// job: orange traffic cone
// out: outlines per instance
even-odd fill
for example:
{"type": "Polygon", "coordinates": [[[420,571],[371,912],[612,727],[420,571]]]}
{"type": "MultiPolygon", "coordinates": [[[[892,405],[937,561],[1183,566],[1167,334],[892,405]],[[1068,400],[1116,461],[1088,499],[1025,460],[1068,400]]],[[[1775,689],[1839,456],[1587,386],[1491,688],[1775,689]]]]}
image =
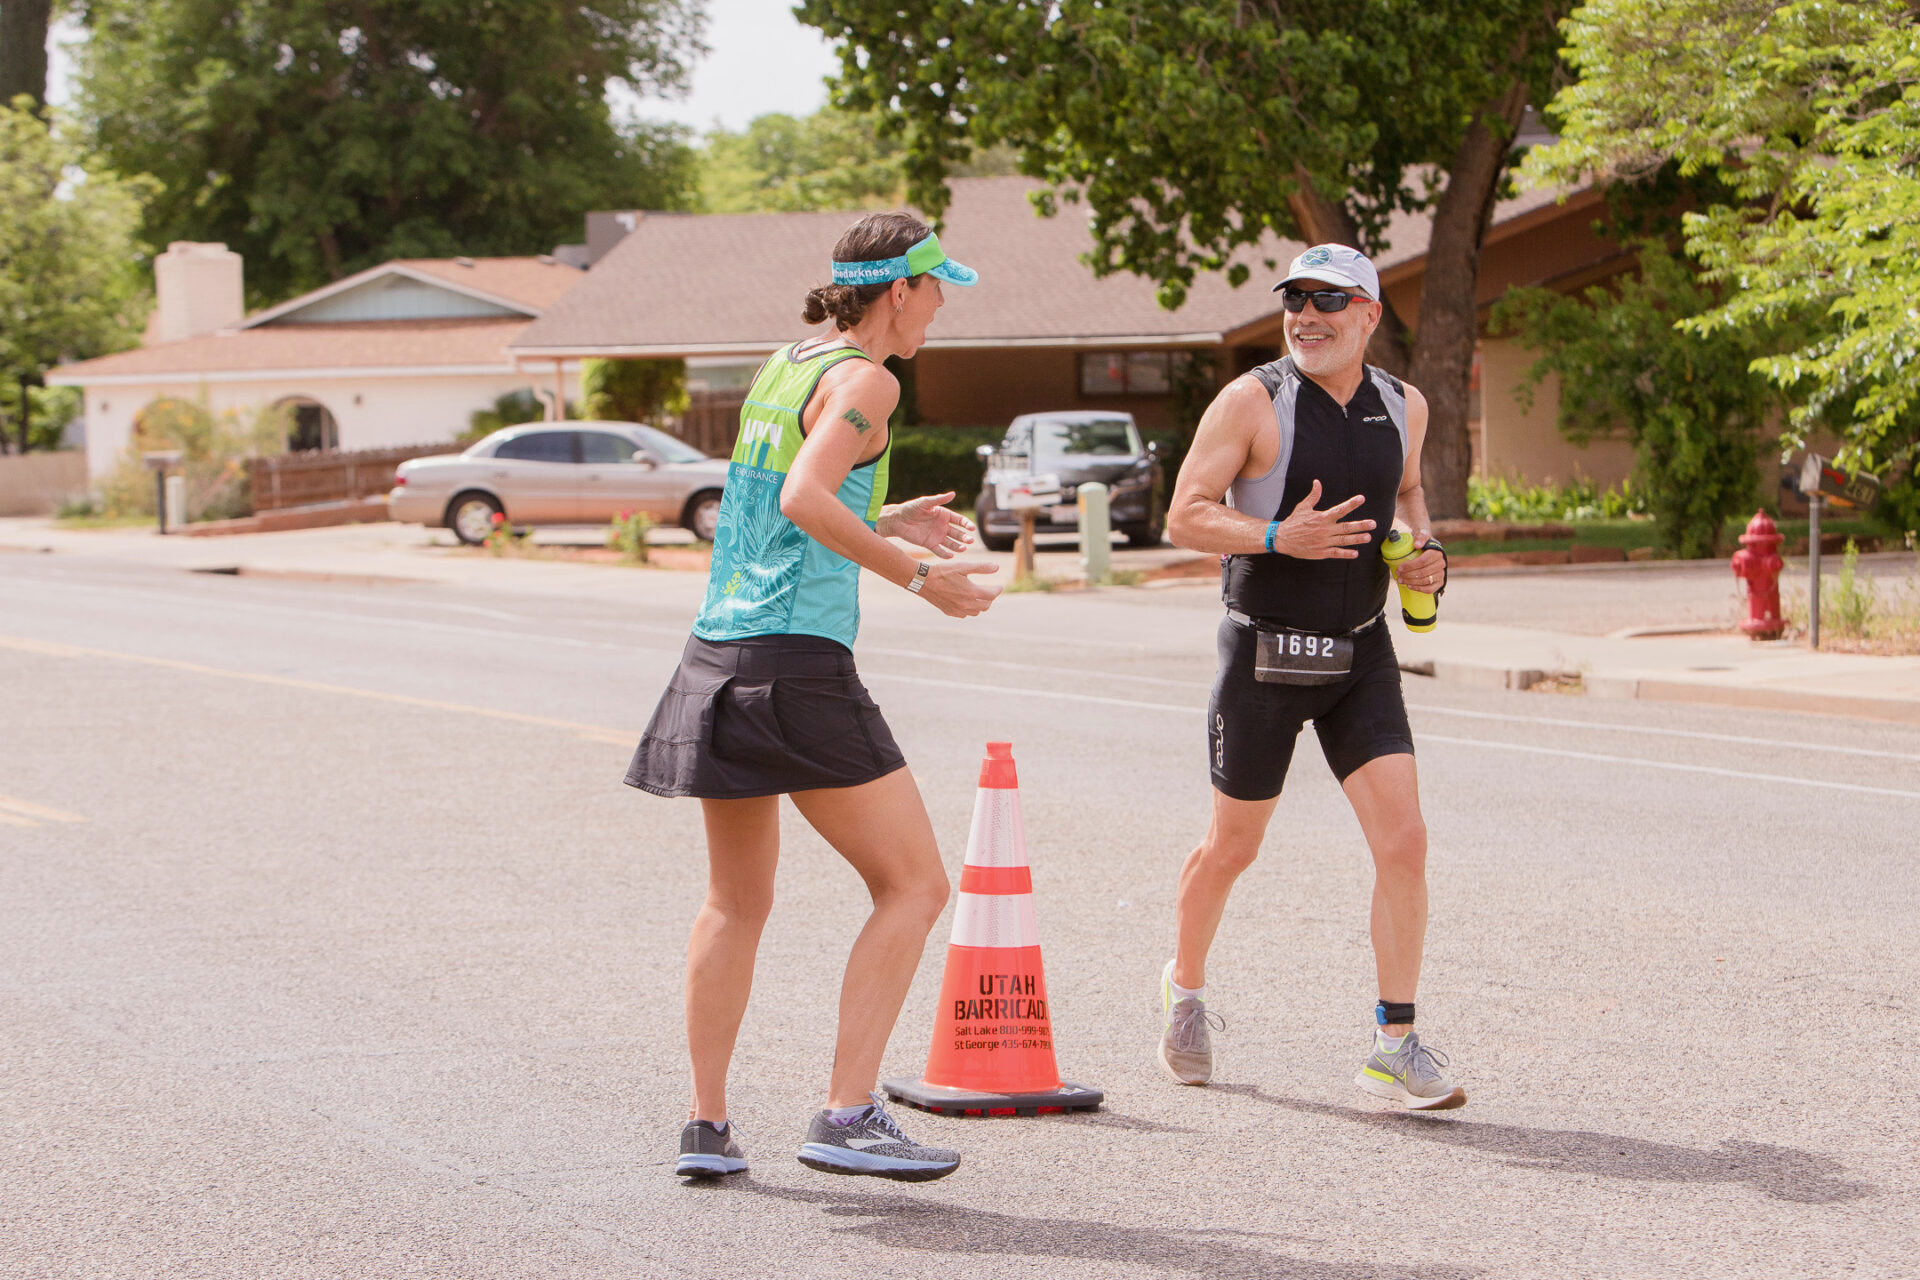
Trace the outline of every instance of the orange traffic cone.
{"type": "Polygon", "coordinates": [[[1011,743],[989,743],[983,764],[928,1065],[923,1080],[899,1078],[882,1083],[887,1094],[909,1105],[941,1114],[1020,1115],[1098,1108],[1103,1092],[1060,1080],[1056,1063],[1011,743]]]}

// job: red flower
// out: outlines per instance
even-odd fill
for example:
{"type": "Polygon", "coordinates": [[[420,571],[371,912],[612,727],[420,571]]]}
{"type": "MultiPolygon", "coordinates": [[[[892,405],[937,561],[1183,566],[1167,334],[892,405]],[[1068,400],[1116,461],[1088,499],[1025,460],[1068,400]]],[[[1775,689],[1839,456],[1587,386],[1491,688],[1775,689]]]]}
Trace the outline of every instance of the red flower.
{"type": "Polygon", "coordinates": [[[504,523],[504,514],[500,512],[494,512],[491,518],[491,524],[498,526],[504,523]]]}

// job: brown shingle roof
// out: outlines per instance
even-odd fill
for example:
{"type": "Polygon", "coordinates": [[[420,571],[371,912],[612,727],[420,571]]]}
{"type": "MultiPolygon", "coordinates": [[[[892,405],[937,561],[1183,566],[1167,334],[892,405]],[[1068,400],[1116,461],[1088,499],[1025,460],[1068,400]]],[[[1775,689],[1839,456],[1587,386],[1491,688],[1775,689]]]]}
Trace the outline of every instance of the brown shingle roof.
{"type": "Polygon", "coordinates": [[[186,375],[261,374],[279,371],[310,373],[315,370],[509,367],[505,346],[530,322],[520,318],[348,322],[304,325],[281,324],[203,335],[176,342],[140,348],[59,367],[52,375],[58,382],[84,384],[93,380],[141,377],[168,378],[186,375]]]}
{"type": "Polygon", "coordinates": [[[425,274],[543,311],[585,278],[580,269],[551,260],[532,257],[498,257],[471,259],[402,259],[390,264],[408,267],[425,274]]]}
{"type": "MultiPolygon", "coordinates": [[[[516,355],[764,352],[805,333],[799,312],[807,290],[825,282],[832,245],[856,215],[838,212],[705,215],[650,213],[572,290],[525,330],[513,344],[516,355]]],[[[1079,259],[1093,247],[1085,205],[1062,203],[1053,219],[1038,218],[1027,197],[1040,186],[1025,177],[955,179],[942,242],[951,254],[982,273],[978,287],[946,289],[946,302],[930,334],[930,346],[980,346],[1203,336],[1205,341],[1278,312],[1263,259],[1272,258],[1281,269],[1305,246],[1273,237],[1237,256],[1254,271],[1248,283],[1234,290],[1220,273],[1198,277],[1179,311],[1159,308],[1151,282],[1127,273],[1099,279],[1079,259]]],[[[1382,273],[1424,254],[1429,226],[1425,217],[1399,215],[1390,226],[1390,248],[1375,260],[1382,273]]],[[[1497,221],[1551,200],[1554,193],[1530,193],[1495,210],[1497,221]]]]}

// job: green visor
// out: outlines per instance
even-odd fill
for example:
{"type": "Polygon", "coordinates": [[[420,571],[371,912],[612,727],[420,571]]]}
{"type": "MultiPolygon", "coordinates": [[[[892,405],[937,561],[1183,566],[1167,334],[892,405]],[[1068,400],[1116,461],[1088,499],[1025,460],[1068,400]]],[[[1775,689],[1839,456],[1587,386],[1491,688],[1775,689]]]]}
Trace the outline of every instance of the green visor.
{"type": "Polygon", "coordinates": [[[971,286],[980,279],[976,271],[947,257],[936,236],[931,233],[900,256],[882,260],[832,263],[832,282],[836,284],[869,285],[926,274],[956,285],[971,286]]]}

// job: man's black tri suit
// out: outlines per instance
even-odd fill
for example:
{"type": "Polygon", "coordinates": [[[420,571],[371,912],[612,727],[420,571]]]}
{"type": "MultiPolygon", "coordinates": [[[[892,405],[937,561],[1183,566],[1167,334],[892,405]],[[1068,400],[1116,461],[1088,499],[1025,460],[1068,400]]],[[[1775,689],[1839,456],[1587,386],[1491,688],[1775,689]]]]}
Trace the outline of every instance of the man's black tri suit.
{"type": "Polygon", "coordinates": [[[1227,496],[1230,507],[1263,520],[1284,519],[1306,498],[1314,480],[1321,483],[1323,509],[1363,493],[1366,500],[1344,520],[1374,520],[1373,534],[1356,559],[1296,559],[1277,553],[1229,556],[1223,572],[1223,596],[1229,608],[1282,626],[1331,635],[1351,631],[1378,615],[1386,602],[1390,576],[1379,549],[1392,523],[1407,451],[1406,397],[1400,380],[1369,365],[1356,392],[1344,408],[1285,357],[1251,371],[1272,396],[1280,442],[1275,465],[1262,477],[1235,480],[1227,496]]]}
{"type": "Polygon", "coordinates": [[[1230,507],[1265,520],[1286,519],[1319,479],[1322,509],[1362,494],[1363,503],[1344,520],[1374,520],[1372,535],[1356,557],[1304,560],[1280,554],[1230,555],[1223,566],[1223,597],[1230,612],[1218,633],[1220,664],[1208,710],[1210,770],[1215,788],[1235,799],[1262,801],[1280,793],[1300,728],[1311,718],[1333,773],[1341,780],[1374,758],[1413,751],[1396,658],[1381,615],[1392,578],[1378,550],[1393,520],[1408,447],[1405,391],[1398,379],[1369,365],[1353,398],[1343,407],[1286,358],[1251,371],[1272,396],[1279,447],[1274,466],[1260,478],[1235,480],[1227,496],[1230,507]],[[1353,637],[1351,672],[1334,684],[1305,685],[1256,681],[1254,655],[1259,630],[1353,637]]]}

